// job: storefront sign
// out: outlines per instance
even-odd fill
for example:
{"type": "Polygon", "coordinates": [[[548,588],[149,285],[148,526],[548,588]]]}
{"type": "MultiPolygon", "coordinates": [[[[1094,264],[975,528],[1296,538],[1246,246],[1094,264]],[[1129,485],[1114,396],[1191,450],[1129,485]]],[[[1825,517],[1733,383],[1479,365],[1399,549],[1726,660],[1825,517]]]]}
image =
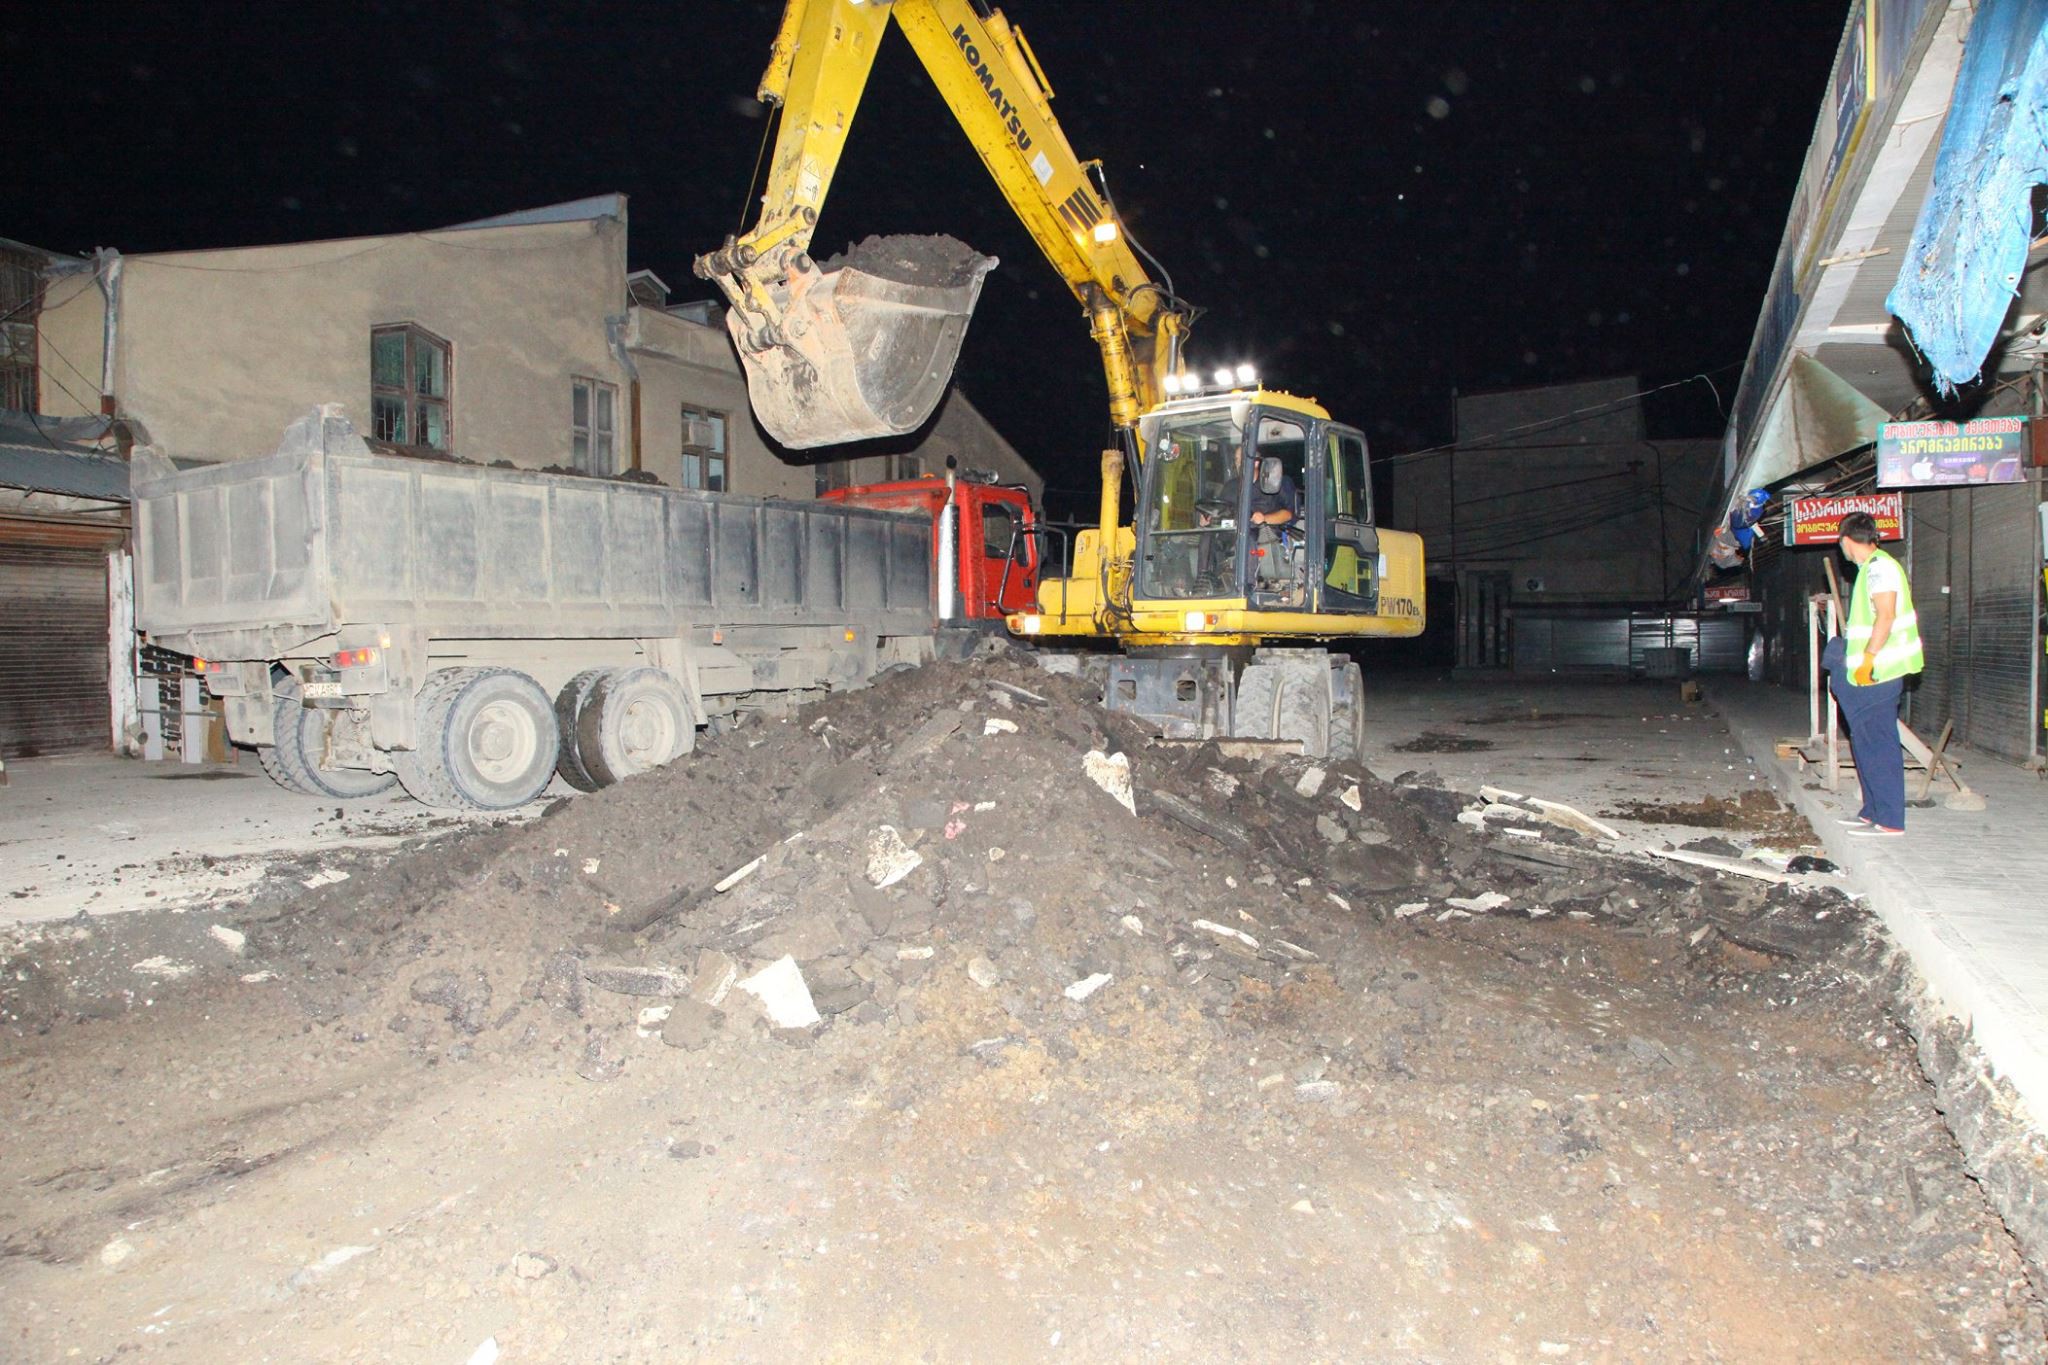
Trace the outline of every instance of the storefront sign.
{"type": "Polygon", "coordinates": [[[1895,541],[1903,538],[1903,495],[1897,492],[1851,496],[1794,498],[1788,501],[1785,514],[1786,544],[1790,546],[1833,546],[1839,538],[1841,520],[1853,512],[1866,512],[1875,519],[1881,540],[1895,541]]]}
{"type": "Polygon", "coordinates": [[[1883,424],[1877,446],[1879,487],[1907,488],[2016,483],[2024,481],[2023,471],[2029,459],[2028,418],[2011,416],[1978,419],[1964,424],[1934,421],[1883,424]]]}
{"type": "Polygon", "coordinates": [[[1709,585],[1705,589],[1705,600],[1710,603],[1726,603],[1747,602],[1750,597],[1750,587],[1746,584],[1709,585]]]}

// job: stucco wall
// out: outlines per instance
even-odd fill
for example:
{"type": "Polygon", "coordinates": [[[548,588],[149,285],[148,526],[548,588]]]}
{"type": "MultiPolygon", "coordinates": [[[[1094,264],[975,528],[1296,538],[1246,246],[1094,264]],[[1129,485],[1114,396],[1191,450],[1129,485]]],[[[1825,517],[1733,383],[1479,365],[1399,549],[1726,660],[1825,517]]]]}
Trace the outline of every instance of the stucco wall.
{"type": "Polygon", "coordinates": [[[625,375],[607,340],[604,318],[624,312],[625,224],[615,219],[124,258],[114,384],[122,413],[142,421],[154,442],[174,457],[215,461],[269,453],[286,425],[318,402],[340,401],[360,429],[370,426],[370,331],[378,325],[413,322],[451,343],[452,452],[465,458],[531,467],[568,462],[571,379],[582,374],[624,386],[625,375]]]}
{"type": "Polygon", "coordinates": [[[729,491],[751,495],[806,499],[813,497],[814,483],[810,469],[784,461],[769,447],[752,417],[744,379],[726,332],[654,310],[634,307],[630,335],[633,359],[641,378],[642,466],[670,485],[680,485],[682,462],[682,407],[720,412],[726,416],[729,491]]]}
{"type": "Polygon", "coordinates": [[[47,285],[44,305],[38,317],[38,369],[39,411],[54,416],[98,415],[102,373],[104,298],[90,269],[53,277],[47,285]]]}

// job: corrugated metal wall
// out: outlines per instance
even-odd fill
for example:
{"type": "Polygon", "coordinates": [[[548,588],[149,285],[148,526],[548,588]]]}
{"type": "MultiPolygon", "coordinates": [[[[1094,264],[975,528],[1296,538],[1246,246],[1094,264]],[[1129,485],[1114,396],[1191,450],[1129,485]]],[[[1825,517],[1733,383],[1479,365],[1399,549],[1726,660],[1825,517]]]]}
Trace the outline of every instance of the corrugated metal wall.
{"type": "Polygon", "coordinates": [[[107,749],[110,743],[107,554],[103,548],[21,543],[0,533],[0,759],[107,749]]]}
{"type": "Polygon", "coordinates": [[[1970,673],[1973,717],[1970,740],[1976,746],[2015,760],[2024,760],[2040,719],[2032,693],[2033,632],[2039,567],[2036,498],[2030,485],[1972,489],[1972,665],[1970,673]]]}
{"type": "Polygon", "coordinates": [[[1670,646],[1690,650],[1694,672],[1741,673],[1747,669],[1748,617],[1740,615],[1625,617],[1535,617],[1518,614],[1514,621],[1514,667],[1517,672],[1627,672],[1641,676],[1646,670],[1646,651],[1670,646]]]}
{"type": "Polygon", "coordinates": [[[1951,712],[1950,681],[1953,675],[1949,657],[1953,638],[1950,607],[1952,595],[1943,588],[1949,583],[1951,544],[1951,493],[1917,492],[1908,498],[1910,542],[1905,559],[1927,663],[1917,685],[1908,692],[1907,722],[1917,731],[1924,731],[1931,742],[1951,712]]]}
{"type": "Polygon", "coordinates": [[[1956,738],[1993,754],[2025,760],[2040,721],[2039,703],[2031,691],[2039,576],[2038,487],[2032,484],[1910,493],[1907,498],[1911,545],[1908,565],[1928,664],[1912,697],[1910,722],[1929,739],[1953,719],[1956,738]]]}

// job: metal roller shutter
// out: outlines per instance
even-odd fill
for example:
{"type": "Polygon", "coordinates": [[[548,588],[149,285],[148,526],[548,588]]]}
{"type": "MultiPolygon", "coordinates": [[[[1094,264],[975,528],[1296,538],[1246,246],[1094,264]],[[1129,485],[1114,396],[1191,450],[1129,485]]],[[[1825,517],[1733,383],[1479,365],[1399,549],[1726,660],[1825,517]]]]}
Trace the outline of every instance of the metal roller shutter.
{"type": "Polygon", "coordinates": [[[1951,656],[1950,593],[1943,591],[1949,586],[1951,505],[1955,496],[1947,492],[1923,491],[1905,498],[1909,513],[1909,551],[1906,562],[1926,663],[1917,685],[1910,692],[1909,723],[1932,742],[1950,716],[1954,662],[1951,656]]]}
{"type": "Polygon", "coordinates": [[[0,536],[0,759],[107,749],[110,744],[108,634],[107,556],[104,548],[20,543],[0,536]]]}
{"type": "Polygon", "coordinates": [[[1968,740],[1972,745],[2010,759],[2025,760],[2038,720],[2033,698],[2031,670],[2036,603],[2038,494],[2032,485],[1974,488],[1969,495],[1971,571],[1968,740]]]}
{"type": "Polygon", "coordinates": [[[1696,670],[1705,673],[1741,674],[1748,670],[1749,621],[1742,614],[1703,618],[1698,623],[1699,651],[1695,661],[1696,670]]]}
{"type": "Polygon", "coordinates": [[[1626,671],[1629,666],[1629,624],[1627,620],[1559,619],[1554,622],[1553,665],[1558,671],[1626,671]]]}
{"type": "Polygon", "coordinates": [[[1973,605],[1974,581],[1971,549],[1973,538],[1968,489],[1949,493],[1950,556],[1949,633],[1948,657],[1950,665],[1949,712],[1955,723],[1955,738],[1968,743],[1973,712],[1973,693],[1968,681],[1974,665],[1973,605]]]}

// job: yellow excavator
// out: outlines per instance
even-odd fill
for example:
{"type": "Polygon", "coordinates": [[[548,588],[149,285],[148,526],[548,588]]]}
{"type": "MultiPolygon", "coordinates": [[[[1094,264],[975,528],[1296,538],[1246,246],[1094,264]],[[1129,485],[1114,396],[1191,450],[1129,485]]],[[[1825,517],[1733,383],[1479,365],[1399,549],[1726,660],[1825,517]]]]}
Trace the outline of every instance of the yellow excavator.
{"type": "Polygon", "coordinates": [[[1105,702],[1148,719],[1170,737],[1296,740],[1313,757],[1354,758],[1364,740],[1360,666],[1311,643],[1419,635],[1425,610],[1421,538],[1375,524],[1365,437],[1310,400],[1262,387],[1248,364],[1198,373],[1183,352],[1195,313],[1117,213],[1100,163],[1077,158],[1051,111],[1052,89],[1020,29],[977,0],[788,0],[757,96],[782,111],[758,221],[695,264],[731,301],[727,319],[760,421],[781,444],[800,449],[915,431],[944,395],[984,276],[997,263],[948,238],[872,238],[820,266],[808,249],[885,29],[898,25],[1019,219],[1080,302],[1100,350],[1117,446],[1103,452],[1099,523],[1076,534],[1068,576],[1042,581],[1036,609],[1009,616],[1011,632],[1031,640],[1112,643],[1105,702]],[[1136,492],[1130,525],[1119,514],[1127,469],[1136,492]]]}

